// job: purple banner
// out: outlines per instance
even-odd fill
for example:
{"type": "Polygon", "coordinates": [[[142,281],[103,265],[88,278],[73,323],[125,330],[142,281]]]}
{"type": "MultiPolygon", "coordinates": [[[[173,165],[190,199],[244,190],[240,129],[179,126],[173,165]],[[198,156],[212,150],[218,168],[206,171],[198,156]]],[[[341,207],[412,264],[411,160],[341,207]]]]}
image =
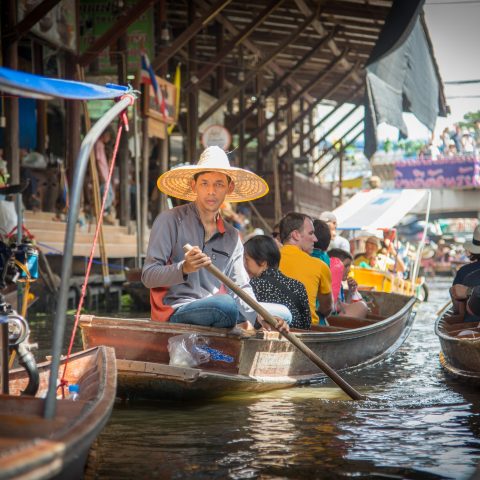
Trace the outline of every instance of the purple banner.
{"type": "Polygon", "coordinates": [[[395,162],[395,188],[451,188],[456,189],[480,187],[480,159],[472,155],[467,156],[441,157],[434,159],[422,157],[395,162]]]}

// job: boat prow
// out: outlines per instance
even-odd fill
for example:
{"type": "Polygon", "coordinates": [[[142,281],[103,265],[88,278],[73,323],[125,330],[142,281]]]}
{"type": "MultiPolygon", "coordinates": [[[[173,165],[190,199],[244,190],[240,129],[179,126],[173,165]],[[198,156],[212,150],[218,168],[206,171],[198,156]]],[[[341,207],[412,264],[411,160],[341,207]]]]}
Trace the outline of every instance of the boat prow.
{"type": "Polygon", "coordinates": [[[440,363],[446,373],[455,378],[470,384],[480,384],[480,328],[478,322],[464,322],[450,310],[438,315],[435,325],[435,332],[439,339],[441,348],[440,357],[440,363]]]}
{"type": "Polygon", "coordinates": [[[57,416],[53,419],[45,419],[43,415],[45,403],[45,398],[50,372],[50,361],[38,365],[40,386],[36,397],[21,394],[28,384],[29,378],[25,369],[17,369],[10,372],[10,395],[0,395],[0,480],[17,478],[28,479],[64,478],[68,479],[83,478],[84,470],[90,446],[108,421],[114,405],[117,373],[114,349],[106,347],[96,347],[70,356],[66,379],[69,384],[78,384],[80,388],[80,399],[76,401],[69,399],[57,399],[57,416]]]}

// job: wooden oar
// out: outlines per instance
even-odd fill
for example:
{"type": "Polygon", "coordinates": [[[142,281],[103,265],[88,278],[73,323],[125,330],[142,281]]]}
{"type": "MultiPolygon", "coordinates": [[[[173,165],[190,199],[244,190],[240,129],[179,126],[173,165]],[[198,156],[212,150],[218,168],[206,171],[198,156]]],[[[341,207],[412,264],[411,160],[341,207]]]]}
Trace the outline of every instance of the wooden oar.
{"type": "MultiPolygon", "coordinates": [[[[326,363],[319,357],[308,347],[293,333],[287,332],[278,331],[316,365],[347,394],[354,400],[361,400],[366,398],[356,390],[341,377],[326,363]]],[[[272,327],[277,329],[277,321],[271,314],[249,295],[245,292],[228,277],[212,264],[205,268],[235,293],[246,303],[253,309],[272,327]]],[[[190,251],[193,247],[187,243],[183,248],[185,252],[190,251]]]]}

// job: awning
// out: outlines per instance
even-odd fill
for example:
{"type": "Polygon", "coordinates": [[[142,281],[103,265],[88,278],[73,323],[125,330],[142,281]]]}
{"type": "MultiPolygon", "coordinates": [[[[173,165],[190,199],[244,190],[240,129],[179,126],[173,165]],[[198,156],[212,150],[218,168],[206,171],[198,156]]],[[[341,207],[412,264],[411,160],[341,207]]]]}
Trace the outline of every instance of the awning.
{"type": "Polygon", "coordinates": [[[110,84],[103,86],[82,82],[50,78],[14,70],[4,67],[0,67],[0,91],[19,96],[47,100],[53,98],[59,98],[79,100],[86,100],[113,99],[123,95],[130,89],[128,87],[110,84]]]}
{"type": "Polygon", "coordinates": [[[341,230],[372,230],[393,228],[428,194],[428,190],[414,189],[404,189],[400,190],[394,189],[388,190],[378,189],[360,191],[342,205],[333,211],[337,219],[337,228],[341,230]]]}
{"type": "Polygon", "coordinates": [[[365,132],[365,154],[369,159],[377,149],[376,131],[379,124],[383,122],[398,128],[402,136],[406,137],[408,133],[403,117],[403,112],[412,112],[429,130],[433,131],[437,116],[446,116],[447,108],[441,79],[434,56],[432,46],[422,12],[424,0],[396,0],[393,5],[380,36],[371,54],[366,67],[365,132]]]}

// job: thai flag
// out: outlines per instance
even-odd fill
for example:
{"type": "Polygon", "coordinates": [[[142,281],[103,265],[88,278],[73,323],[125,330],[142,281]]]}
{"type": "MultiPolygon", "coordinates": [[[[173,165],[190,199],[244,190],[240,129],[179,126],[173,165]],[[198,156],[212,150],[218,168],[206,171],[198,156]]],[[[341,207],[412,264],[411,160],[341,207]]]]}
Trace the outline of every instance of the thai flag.
{"type": "Polygon", "coordinates": [[[165,99],[160,88],[156,79],[155,73],[150,63],[148,56],[145,52],[142,52],[141,57],[141,83],[151,84],[155,93],[155,98],[157,105],[158,105],[163,116],[166,118],[167,111],[166,106],[165,99]]]}

